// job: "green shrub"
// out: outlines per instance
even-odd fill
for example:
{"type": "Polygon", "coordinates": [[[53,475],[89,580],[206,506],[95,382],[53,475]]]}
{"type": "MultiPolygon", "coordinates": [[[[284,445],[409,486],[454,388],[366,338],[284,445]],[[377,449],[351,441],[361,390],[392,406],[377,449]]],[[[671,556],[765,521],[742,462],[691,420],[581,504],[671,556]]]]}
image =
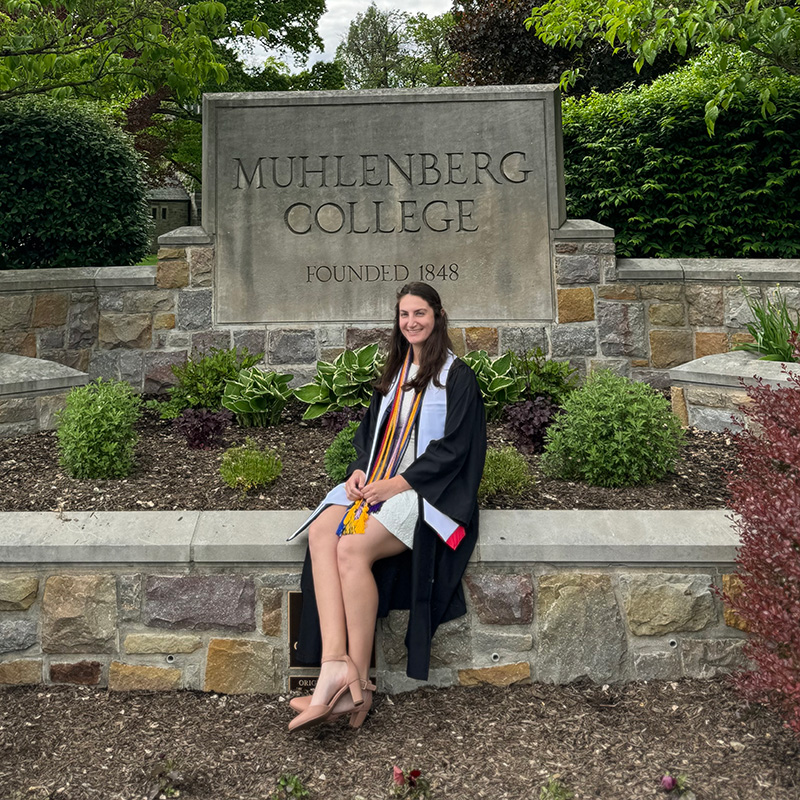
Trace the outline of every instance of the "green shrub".
{"type": "Polygon", "coordinates": [[[253,488],[269,484],[275,481],[282,472],[282,462],[277,452],[268,448],[260,449],[257,443],[248,437],[244,445],[227,449],[223,455],[220,467],[220,476],[229,487],[241,490],[243,494],[253,488]]]}
{"type": "Polygon", "coordinates": [[[666,399],[647,384],[635,382],[607,371],[600,371],[590,375],[583,387],[572,393],[564,403],[563,412],[547,430],[542,466],[546,474],[568,480],[582,480],[595,485],[613,487],[649,483],[662,478],[672,469],[682,441],[682,430],[666,399]]]}
{"type": "Polygon", "coordinates": [[[149,251],[151,221],[140,159],[125,134],[88,106],[70,102],[35,99],[0,104],[0,269],[30,269],[134,264],[149,251]]]}
{"type": "Polygon", "coordinates": [[[324,463],[327,474],[337,484],[345,480],[349,465],[356,459],[357,455],[353,442],[359,423],[351,421],[335,437],[333,441],[324,454],[324,463]]]}
{"type": "Polygon", "coordinates": [[[230,380],[226,383],[221,403],[227,409],[235,414],[237,422],[240,426],[249,427],[255,426],[264,427],[277,424],[281,414],[292,394],[289,384],[293,376],[289,374],[280,374],[273,371],[265,372],[255,367],[241,371],[236,379],[230,380]]]}
{"type": "Polygon", "coordinates": [[[522,397],[533,401],[538,397],[545,397],[558,406],[562,405],[566,397],[578,386],[578,372],[566,361],[555,361],[547,358],[543,351],[538,347],[523,353],[512,353],[512,362],[517,375],[523,386],[522,397]]]}
{"type": "MultiPolygon", "coordinates": [[[[588,218],[614,227],[617,256],[660,257],[725,257],[800,258],[800,239],[797,235],[800,212],[800,79],[794,76],[784,79],[778,111],[767,119],[762,118],[758,83],[750,84],[748,101],[731,105],[717,120],[715,135],[709,138],[705,123],[705,103],[716,94],[718,78],[702,55],[684,68],[637,89],[564,101],[564,151],[568,214],[572,218],[588,218]]],[[[731,54],[729,60],[748,56],[731,54]]]]}
{"type": "Polygon", "coordinates": [[[499,495],[509,498],[519,497],[535,483],[527,462],[523,455],[513,447],[507,446],[499,448],[490,446],[487,450],[484,470],[478,492],[478,499],[480,503],[499,495]]]}
{"type": "Polygon", "coordinates": [[[61,467],[72,477],[82,479],[98,479],[119,478],[127,476],[133,467],[133,457],[137,436],[134,426],[140,415],[140,398],[127,382],[97,380],[85,386],[74,388],[68,393],[64,410],[59,415],[57,437],[61,467]]]}
{"type": "Polygon", "coordinates": [[[221,409],[226,385],[229,381],[237,379],[241,371],[254,366],[264,354],[250,355],[247,348],[243,346],[242,350],[212,348],[208,354],[197,357],[196,353],[183,364],[172,366],[172,371],[177,379],[177,384],[167,390],[171,398],[166,402],[152,401],[147,406],[159,411],[162,419],[175,419],[187,408],[204,408],[214,412],[221,409]]]}
{"type": "Polygon", "coordinates": [[[332,362],[317,361],[317,372],[312,382],[295,390],[295,396],[302,402],[309,405],[304,414],[303,419],[314,419],[330,411],[340,411],[348,407],[368,406],[373,393],[373,385],[379,376],[383,362],[383,356],[379,353],[377,343],[353,351],[347,350],[342,353],[332,362]]]}

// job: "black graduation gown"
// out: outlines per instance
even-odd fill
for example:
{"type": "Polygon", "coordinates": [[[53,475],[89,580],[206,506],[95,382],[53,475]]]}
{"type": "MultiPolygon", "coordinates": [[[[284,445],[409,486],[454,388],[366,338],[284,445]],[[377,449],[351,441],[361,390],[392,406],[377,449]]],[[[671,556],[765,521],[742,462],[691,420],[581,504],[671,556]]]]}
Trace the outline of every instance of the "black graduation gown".
{"type": "MultiPolygon", "coordinates": [[[[467,613],[461,580],[477,540],[479,519],[477,493],[483,471],[486,449],[486,428],[484,407],[474,372],[462,361],[456,358],[449,371],[446,384],[446,413],[444,435],[431,443],[402,474],[420,498],[419,516],[414,536],[413,550],[376,562],[373,569],[379,592],[378,617],[385,617],[391,609],[407,609],[411,612],[405,641],[408,651],[407,675],[413,679],[428,680],[431,640],[439,625],[467,613]],[[454,551],[422,519],[422,498],[464,527],[465,535],[454,551]]],[[[303,602],[296,656],[303,663],[318,663],[321,656],[321,640],[313,584],[310,555],[307,550],[301,581],[303,602]]],[[[386,423],[377,419],[382,396],[375,391],[367,412],[354,437],[357,459],[349,468],[348,475],[358,468],[366,471],[376,425],[386,423]]]]}

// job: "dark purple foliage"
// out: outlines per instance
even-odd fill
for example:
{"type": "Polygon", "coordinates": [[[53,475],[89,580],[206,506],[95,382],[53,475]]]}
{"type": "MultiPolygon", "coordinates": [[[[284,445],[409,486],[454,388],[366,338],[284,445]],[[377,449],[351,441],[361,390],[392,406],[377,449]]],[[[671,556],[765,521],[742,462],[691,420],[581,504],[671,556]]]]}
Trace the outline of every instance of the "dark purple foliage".
{"type": "Polygon", "coordinates": [[[223,410],[213,412],[206,409],[186,409],[173,423],[176,430],[185,436],[189,449],[212,449],[219,445],[219,438],[222,433],[231,423],[233,416],[229,410],[223,410]]]}
{"type": "Polygon", "coordinates": [[[349,407],[339,411],[330,411],[326,413],[320,418],[320,422],[323,429],[328,430],[335,434],[344,429],[350,421],[360,422],[365,413],[366,408],[360,407],[349,407]]]}
{"type": "Polygon", "coordinates": [[[537,453],[543,451],[545,431],[560,411],[559,407],[546,397],[538,396],[533,400],[526,400],[506,407],[504,414],[507,428],[521,451],[529,453],[537,453]]]}

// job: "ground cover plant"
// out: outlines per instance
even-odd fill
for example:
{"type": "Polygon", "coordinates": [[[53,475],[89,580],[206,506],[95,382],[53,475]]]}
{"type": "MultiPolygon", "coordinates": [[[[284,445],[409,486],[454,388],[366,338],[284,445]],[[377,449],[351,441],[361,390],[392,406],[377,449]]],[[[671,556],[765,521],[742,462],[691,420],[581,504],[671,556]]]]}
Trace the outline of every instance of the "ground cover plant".
{"type": "Polygon", "coordinates": [[[495,447],[489,446],[487,450],[484,471],[478,491],[478,502],[483,502],[490,498],[501,496],[508,500],[512,500],[522,495],[534,482],[528,463],[518,450],[511,446],[495,447]]]}
{"type": "Polygon", "coordinates": [[[276,480],[282,471],[282,464],[279,454],[274,450],[267,448],[262,448],[252,439],[248,437],[243,445],[227,449],[223,455],[219,470],[221,477],[229,487],[240,490],[243,494],[255,488],[268,485],[276,480]]]}

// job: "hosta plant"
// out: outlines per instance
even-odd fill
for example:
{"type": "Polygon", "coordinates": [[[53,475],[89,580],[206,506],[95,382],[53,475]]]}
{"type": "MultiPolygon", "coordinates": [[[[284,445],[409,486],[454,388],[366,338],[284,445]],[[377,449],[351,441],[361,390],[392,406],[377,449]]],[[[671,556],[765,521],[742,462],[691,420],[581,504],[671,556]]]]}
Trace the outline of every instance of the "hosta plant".
{"type": "Polygon", "coordinates": [[[365,407],[369,405],[373,390],[373,385],[378,377],[383,363],[383,358],[379,353],[377,343],[354,350],[345,350],[333,362],[317,361],[317,372],[312,382],[296,389],[294,393],[297,398],[308,406],[303,416],[304,419],[315,419],[330,411],[339,411],[349,407],[365,407]]]}
{"type": "Polygon", "coordinates": [[[766,703],[783,717],[790,728],[800,737],[800,378],[795,373],[787,387],[773,388],[760,382],[746,390],[751,402],[743,407],[748,427],[736,436],[741,467],[729,476],[729,492],[741,543],[737,556],[740,589],[725,598],[745,623],[750,635],[744,651],[752,663],[752,669],[737,676],[738,686],[749,700],[766,703]]]}
{"type": "Polygon", "coordinates": [[[237,423],[244,427],[264,427],[278,423],[281,414],[292,394],[289,384],[293,376],[272,371],[265,372],[255,367],[241,371],[236,379],[227,381],[222,399],[222,406],[235,414],[237,423]]]}
{"type": "Polygon", "coordinates": [[[462,359],[475,373],[484,403],[488,420],[494,421],[499,419],[505,406],[516,402],[521,399],[524,383],[520,378],[515,367],[513,353],[509,352],[493,360],[485,350],[468,352],[462,359]]]}

